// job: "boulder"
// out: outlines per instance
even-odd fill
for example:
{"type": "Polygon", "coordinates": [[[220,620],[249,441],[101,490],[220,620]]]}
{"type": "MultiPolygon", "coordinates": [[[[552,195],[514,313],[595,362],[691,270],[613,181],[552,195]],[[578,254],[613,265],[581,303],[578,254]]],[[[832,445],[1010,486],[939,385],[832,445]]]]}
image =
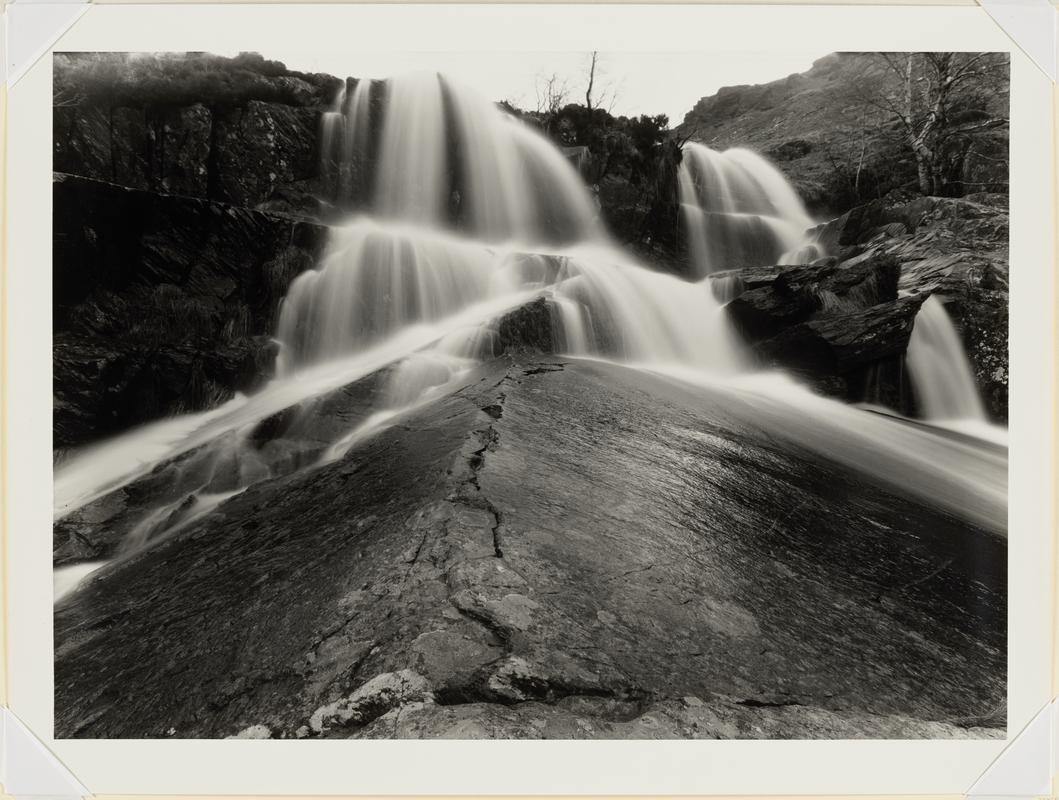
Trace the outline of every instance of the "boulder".
{"type": "Polygon", "coordinates": [[[876,305],[862,311],[810,320],[790,327],[778,335],[757,344],[756,349],[771,364],[819,374],[844,376],[858,368],[904,354],[918,310],[925,297],[915,296],[876,305]]]}
{"type": "Polygon", "coordinates": [[[555,353],[560,349],[556,329],[557,323],[551,304],[544,298],[539,298],[503,316],[497,323],[499,352],[513,352],[534,351],[542,353],[555,353]]]}
{"type": "Polygon", "coordinates": [[[752,268],[714,276],[714,281],[728,281],[735,278],[735,288],[729,290],[733,296],[726,305],[727,312],[736,327],[748,341],[755,342],[778,335],[793,325],[815,318],[865,309],[880,303],[896,299],[899,268],[893,258],[879,257],[846,267],[831,265],[813,265],[752,268]]]}

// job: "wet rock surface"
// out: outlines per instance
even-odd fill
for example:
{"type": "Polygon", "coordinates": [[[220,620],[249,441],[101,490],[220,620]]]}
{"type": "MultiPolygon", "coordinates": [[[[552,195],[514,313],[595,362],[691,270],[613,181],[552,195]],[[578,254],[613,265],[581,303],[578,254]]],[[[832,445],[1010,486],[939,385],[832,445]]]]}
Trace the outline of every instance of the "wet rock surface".
{"type": "Polygon", "coordinates": [[[875,484],[847,468],[774,441],[733,398],[606,365],[522,353],[483,365],[460,387],[358,444],[337,461],[256,484],[155,545],[105,565],[56,606],[56,735],[62,737],[597,737],[948,737],[1003,735],[1005,683],[1006,550],[1002,538],[875,484]]]}

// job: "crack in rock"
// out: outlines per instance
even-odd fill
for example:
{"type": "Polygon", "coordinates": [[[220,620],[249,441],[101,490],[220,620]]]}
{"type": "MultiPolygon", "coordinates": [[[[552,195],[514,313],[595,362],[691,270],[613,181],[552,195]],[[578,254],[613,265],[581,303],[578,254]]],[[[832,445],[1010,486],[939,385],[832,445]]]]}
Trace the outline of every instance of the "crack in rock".
{"type": "Polygon", "coordinates": [[[746,707],[757,708],[780,708],[796,706],[802,706],[803,703],[793,700],[777,700],[773,701],[750,698],[740,700],[736,700],[734,704],[746,707]]]}
{"type": "Polygon", "coordinates": [[[565,362],[550,362],[546,364],[541,364],[534,366],[529,369],[523,370],[523,375],[527,376],[548,373],[559,372],[564,370],[565,362]]]}

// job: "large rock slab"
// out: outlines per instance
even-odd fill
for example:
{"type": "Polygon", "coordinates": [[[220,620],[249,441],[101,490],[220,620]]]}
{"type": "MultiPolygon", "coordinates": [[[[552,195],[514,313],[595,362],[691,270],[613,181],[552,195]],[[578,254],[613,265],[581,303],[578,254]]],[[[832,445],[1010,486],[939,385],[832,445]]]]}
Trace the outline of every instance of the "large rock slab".
{"type": "Polygon", "coordinates": [[[926,295],[898,300],[898,288],[901,266],[893,256],[881,254],[839,265],[833,257],[806,265],[745,268],[711,276],[715,290],[734,326],[763,364],[788,370],[825,395],[852,402],[866,401],[887,406],[907,415],[915,412],[915,406],[903,362],[916,311],[926,295]]]}
{"type": "Polygon", "coordinates": [[[1002,732],[1005,691],[1006,549],[1001,537],[784,441],[784,427],[769,428],[750,404],[719,390],[696,390],[614,366],[522,354],[485,365],[452,392],[364,441],[338,461],[258,483],[154,546],[104,567],[56,607],[56,734],[61,737],[548,736],[964,736],[1002,732]]]}

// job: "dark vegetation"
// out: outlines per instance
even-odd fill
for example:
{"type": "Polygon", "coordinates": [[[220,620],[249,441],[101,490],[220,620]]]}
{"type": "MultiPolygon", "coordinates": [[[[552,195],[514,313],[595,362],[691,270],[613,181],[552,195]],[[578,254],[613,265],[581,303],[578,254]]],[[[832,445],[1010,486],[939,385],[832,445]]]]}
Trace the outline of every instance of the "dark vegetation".
{"type": "Polygon", "coordinates": [[[342,83],[333,76],[290,71],[279,61],[268,60],[256,53],[244,53],[232,58],[203,53],[101,53],[56,53],[52,99],[56,108],[84,105],[123,106],[145,108],[177,107],[201,104],[212,109],[226,109],[244,105],[252,100],[296,106],[324,104],[342,83]]]}

